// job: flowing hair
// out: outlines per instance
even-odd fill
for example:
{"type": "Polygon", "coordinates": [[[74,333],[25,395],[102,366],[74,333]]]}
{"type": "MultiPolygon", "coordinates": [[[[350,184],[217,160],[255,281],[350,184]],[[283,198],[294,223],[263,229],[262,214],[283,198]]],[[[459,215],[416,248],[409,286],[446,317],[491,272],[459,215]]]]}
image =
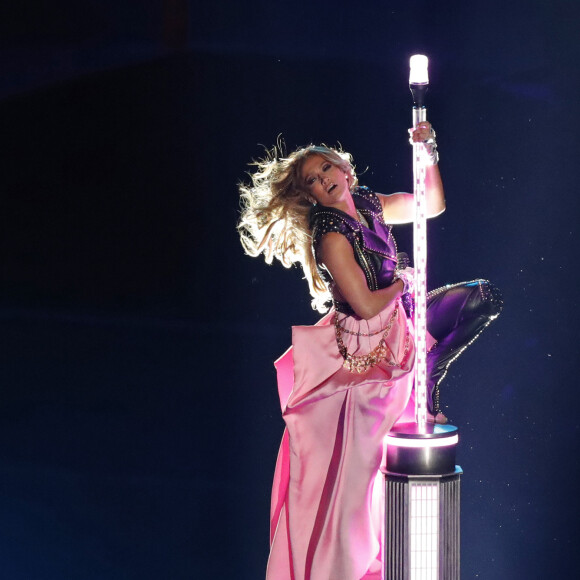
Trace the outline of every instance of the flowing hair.
{"type": "Polygon", "coordinates": [[[285,158],[283,142],[266,151],[265,157],[249,164],[257,169],[249,173],[251,184],[240,183],[241,215],[237,227],[243,248],[247,254],[253,257],[263,254],[266,262],[270,265],[275,257],[287,268],[297,263],[302,267],[312,298],[312,307],[321,312],[325,312],[331,299],[330,293],[318,271],[312,246],[312,238],[309,226],[309,215],[312,205],[311,196],[301,174],[303,164],[310,156],[317,155],[343,170],[347,175],[351,191],[357,185],[357,180],[351,155],[339,148],[312,145],[296,150],[285,158]]]}

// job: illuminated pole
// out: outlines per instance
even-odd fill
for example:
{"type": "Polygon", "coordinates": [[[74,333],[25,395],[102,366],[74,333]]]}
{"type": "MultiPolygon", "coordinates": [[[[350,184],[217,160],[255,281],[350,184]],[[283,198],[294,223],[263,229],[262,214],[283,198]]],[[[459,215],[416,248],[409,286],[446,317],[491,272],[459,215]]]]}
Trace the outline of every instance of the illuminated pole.
{"type": "MultiPolygon", "coordinates": [[[[426,320],[426,305],[427,283],[426,279],[427,255],[426,191],[425,186],[426,167],[423,155],[423,143],[413,143],[413,167],[415,211],[413,239],[414,245],[415,293],[415,302],[414,321],[416,346],[415,371],[415,419],[421,432],[425,430],[427,415],[427,376],[426,357],[427,353],[426,340],[427,327],[426,320]]],[[[428,88],[428,58],[423,55],[413,55],[410,60],[410,72],[409,83],[414,102],[412,118],[414,129],[421,122],[426,121],[426,109],[424,103],[424,98],[428,88]]]]}
{"type": "MultiPolygon", "coordinates": [[[[455,464],[458,430],[452,425],[427,423],[426,320],[426,272],[427,248],[425,175],[426,169],[422,143],[413,143],[413,156],[415,209],[414,242],[415,290],[415,338],[417,349],[415,364],[415,423],[397,423],[386,437],[385,504],[385,536],[383,580],[460,580],[460,482],[461,468],[455,464]]],[[[416,55],[411,58],[410,88],[413,96],[413,127],[426,120],[424,97],[428,87],[427,56],[416,55]]]]}

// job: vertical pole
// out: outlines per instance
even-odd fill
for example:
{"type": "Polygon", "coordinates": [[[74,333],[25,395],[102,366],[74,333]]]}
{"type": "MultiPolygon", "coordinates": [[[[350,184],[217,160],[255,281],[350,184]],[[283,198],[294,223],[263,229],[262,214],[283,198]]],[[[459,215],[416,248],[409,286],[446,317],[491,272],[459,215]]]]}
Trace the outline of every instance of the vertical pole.
{"type": "MultiPolygon", "coordinates": [[[[427,266],[427,221],[425,180],[426,170],[425,162],[422,155],[423,147],[422,143],[413,143],[413,166],[415,211],[413,237],[414,245],[415,291],[415,300],[414,321],[416,346],[415,365],[415,419],[421,432],[425,430],[427,417],[427,378],[426,357],[427,353],[426,342],[427,326],[426,322],[427,266]]],[[[424,97],[428,86],[427,57],[420,55],[413,55],[410,62],[410,86],[414,101],[412,121],[415,129],[420,122],[426,121],[426,109],[423,103],[424,97]]]]}
{"type": "MultiPolygon", "coordinates": [[[[385,483],[385,541],[383,575],[384,580],[460,580],[459,492],[461,468],[455,464],[458,439],[457,428],[451,425],[427,424],[426,345],[427,328],[426,321],[426,266],[427,258],[426,199],[425,183],[426,169],[422,143],[413,144],[413,161],[415,208],[414,233],[415,299],[415,332],[417,348],[415,367],[416,423],[397,423],[387,436],[385,483]]],[[[413,128],[427,119],[423,100],[428,87],[427,58],[416,54],[411,60],[410,86],[413,97],[413,128]]]]}

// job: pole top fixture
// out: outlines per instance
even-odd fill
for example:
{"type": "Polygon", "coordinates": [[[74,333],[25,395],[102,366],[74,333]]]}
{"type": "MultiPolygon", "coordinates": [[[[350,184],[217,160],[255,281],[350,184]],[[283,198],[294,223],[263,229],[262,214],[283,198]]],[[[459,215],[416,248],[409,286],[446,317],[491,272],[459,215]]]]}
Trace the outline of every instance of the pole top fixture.
{"type": "Polygon", "coordinates": [[[410,69],[409,84],[412,85],[429,85],[428,68],[428,58],[424,55],[417,54],[410,57],[410,69]]]}

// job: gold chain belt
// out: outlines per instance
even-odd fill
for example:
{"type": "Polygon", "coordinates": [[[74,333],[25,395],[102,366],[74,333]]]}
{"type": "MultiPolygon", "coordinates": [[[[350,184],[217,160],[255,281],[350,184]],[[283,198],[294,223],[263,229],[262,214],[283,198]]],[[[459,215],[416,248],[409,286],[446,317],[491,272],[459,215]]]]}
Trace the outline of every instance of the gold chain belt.
{"type": "Polygon", "coordinates": [[[375,332],[366,334],[361,332],[353,332],[340,325],[338,318],[338,313],[335,313],[334,320],[335,331],[338,348],[340,353],[344,359],[343,366],[351,372],[355,372],[361,374],[366,372],[371,368],[384,361],[390,366],[402,367],[407,361],[410,343],[410,335],[408,325],[406,328],[403,359],[397,364],[395,355],[386,343],[386,339],[394,323],[398,316],[399,308],[399,302],[398,300],[385,328],[375,332]],[[348,353],[346,346],[344,344],[342,337],[343,332],[356,336],[363,336],[367,337],[376,335],[384,331],[384,334],[376,347],[366,355],[355,355],[348,353]],[[386,360],[389,353],[391,354],[392,360],[386,360]]]}

